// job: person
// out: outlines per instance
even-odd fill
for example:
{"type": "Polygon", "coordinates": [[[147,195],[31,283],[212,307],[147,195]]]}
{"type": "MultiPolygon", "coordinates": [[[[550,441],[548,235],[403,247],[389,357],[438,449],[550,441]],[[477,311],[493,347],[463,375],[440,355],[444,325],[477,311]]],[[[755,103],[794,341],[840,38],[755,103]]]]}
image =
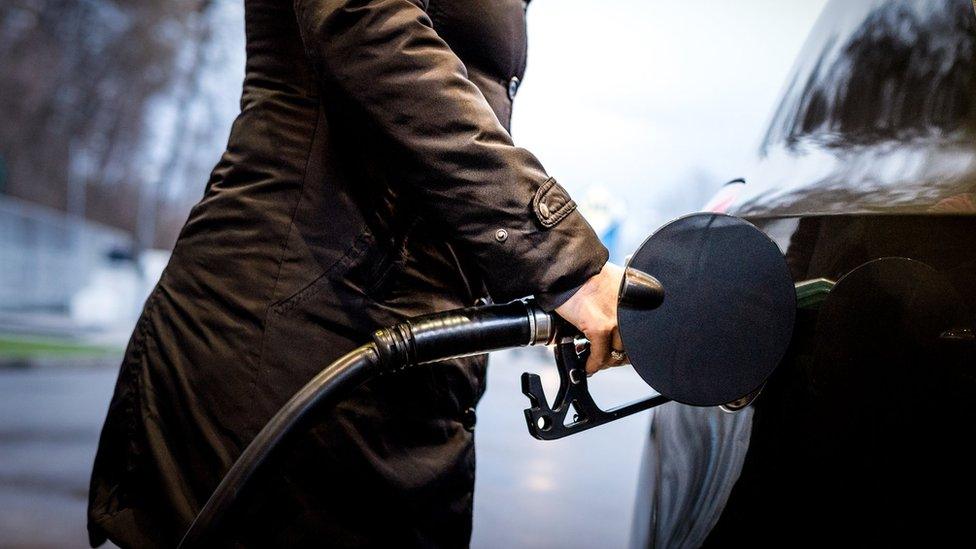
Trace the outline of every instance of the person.
{"type": "MultiPolygon", "coordinates": [[[[508,131],[511,106],[526,64],[525,3],[521,0],[245,0],[247,59],[240,113],[232,127],[227,148],[181,232],[165,272],[150,295],[127,348],[94,463],[89,502],[89,535],[93,547],[109,539],[122,547],[173,547],[241,451],[276,410],[326,364],[370,339],[371,331],[412,316],[470,305],[483,296],[501,302],[529,295],[579,328],[592,342],[589,373],[621,361],[614,298],[622,275],[570,197],[532,154],[514,145],[508,131]]],[[[371,380],[284,450],[224,533],[227,543],[249,546],[466,546],[470,538],[475,455],[473,447],[474,407],[484,389],[485,359],[477,356],[424,367],[371,380]]]]}

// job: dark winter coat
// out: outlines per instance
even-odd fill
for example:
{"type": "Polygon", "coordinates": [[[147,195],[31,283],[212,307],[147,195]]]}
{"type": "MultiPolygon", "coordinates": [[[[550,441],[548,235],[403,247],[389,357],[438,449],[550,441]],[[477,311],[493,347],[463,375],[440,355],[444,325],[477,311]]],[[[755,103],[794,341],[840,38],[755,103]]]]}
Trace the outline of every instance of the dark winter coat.
{"type": "MultiPolygon", "coordinates": [[[[128,346],[94,465],[88,524],[93,544],[108,538],[123,546],[174,546],[235,458],[280,405],[327,363],[366,341],[374,329],[413,315],[469,305],[487,292],[497,303],[532,294],[550,308],[560,295],[598,272],[608,255],[571,200],[528,151],[514,146],[507,130],[514,96],[526,65],[525,2],[519,0],[245,0],[247,63],[240,114],[202,200],[193,208],[163,276],[149,298],[128,346]]],[[[249,546],[465,546],[470,537],[474,460],[472,432],[475,406],[484,388],[484,359],[472,357],[376,379],[318,421],[313,431],[294,443],[260,481],[227,534],[249,546]]]]}

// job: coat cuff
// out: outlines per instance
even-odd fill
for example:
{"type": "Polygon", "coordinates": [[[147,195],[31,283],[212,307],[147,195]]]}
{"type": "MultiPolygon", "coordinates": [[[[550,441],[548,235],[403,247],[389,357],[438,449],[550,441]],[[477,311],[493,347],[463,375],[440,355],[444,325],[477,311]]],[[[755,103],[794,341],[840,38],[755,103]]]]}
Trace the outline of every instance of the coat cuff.
{"type": "MultiPolygon", "coordinates": [[[[538,305],[546,311],[551,312],[571,298],[589,278],[598,274],[609,259],[609,252],[583,217],[575,210],[565,215],[554,228],[552,240],[559,242],[554,251],[546,255],[539,288],[534,297],[538,305]]],[[[543,256],[544,250],[539,250],[539,256],[543,256]]]]}
{"type": "MultiPolygon", "coordinates": [[[[588,279],[598,274],[609,259],[609,255],[605,247],[597,241],[598,247],[594,247],[594,252],[584,257],[578,256],[574,259],[581,260],[577,267],[560,278],[550,289],[536,293],[534,297],[537,304],[546,312],[552,312],[572,297],[588,279]]],[[[562,266],[560,261],[556,260],[554,267],[558,268],[562,266]]]]}
{"type": "Polygon", "coordinates": [[[495,302],[504,302],[533,295],[540,306],[550,312],[569,298],[566,292],[577,288],[599,272],[608,259],[609,253],[585,219],[576,209],[576,204],[565,189],[552,178],[547,178],[519,200],[520,188],[507,189],[493,205],[493,213],[502,214],[476,220],[469,216],[466,228],[479,231],[479,236],[468,240],[480,244],[471,248],[478,260],[489,293],[495,302]],[[518,203],[522,204],[520,213],[518,203]]]}
{"type": "Polygon", "coordinates": [[[546,296],[546,303],[547,307],[543,308],[548,312],[551,312],[566,302],[581,289],[585,283],[564,291],[554,293],[549,296],[546,296]]]}

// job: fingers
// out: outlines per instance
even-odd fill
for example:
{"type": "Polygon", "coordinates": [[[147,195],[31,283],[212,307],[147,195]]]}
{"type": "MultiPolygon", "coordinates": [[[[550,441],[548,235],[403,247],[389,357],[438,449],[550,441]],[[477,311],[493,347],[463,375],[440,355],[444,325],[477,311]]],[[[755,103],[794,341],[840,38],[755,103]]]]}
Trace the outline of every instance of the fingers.
{"type": "Polygon", "coordinates": [[[623,352],[625,351],[619,330],[619,327],[615,327],[612,333],[612,349],[623,352]]]}
{"type": "Polygon", "coordinates": [[[620,337],[620,332],[615,325],[611,330],[601,330],[586,337],[590,342],[590,355],[586,360],[586,375],[592,375],[600,371],[615,366],[621,366],[625,364],[630,364],[630,359],[625,351],[618,356],[614,351],[624,351],[623,343],[620,337]]]}
{"type": "Polygon", "coordinates": [[[598,274],[591,277],[564,303],[555,309],[556,313],[579,329],[590,342],[590,352],[586,364],[586,371],[589,376],[602,369],[627,363],[629,359],[621,355],[623,345],[617,328],[616,309],[617,295],[623,275],[623,268],[607,262],[598,274]]]}
{"type": "Polygon", "coordinates": [[[619,332],[619,328],[615,327],[612,333],[611,342],[612,340],[612,347],[609,357],[610,361],[608,367],[620,366],[629,363],[629,357],[626,355],[619,332]]]}
{"type": "Polygon", "coordinates": [[[610,331],[601,331],[589,334],[585,334],[590,342],[590,353],[587,359],[586,366],[586,374],[591,375],[610,366],[610,346],[612,338],[610,331]]]}
{"type": "Polygon", "coordinates": [[[625,353],[619,353],[624,350],[618,329],[615,327],[592,332],[586,336],[590,342],[590,352],[586,364],[586,371],[589,376],[603,369],[630,363],[625,353]]]}

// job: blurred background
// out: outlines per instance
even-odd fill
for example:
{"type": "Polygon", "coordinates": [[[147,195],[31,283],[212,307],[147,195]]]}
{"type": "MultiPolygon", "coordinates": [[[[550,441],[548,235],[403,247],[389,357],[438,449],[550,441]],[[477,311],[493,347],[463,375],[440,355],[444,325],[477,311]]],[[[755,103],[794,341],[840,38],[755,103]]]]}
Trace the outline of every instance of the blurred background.
{"type": "MultiPolygon", "coordinates": [[[[84,523],[88,475],[98,434],[111,395],[121,353],[143,301],[158,277],[189,209],[202,195],[207,176],[222,151],[238,104],[244,61],[242,0],[4,0],[0,5],[0,423],[0,547],[86,547],[84,523]]],[[[529,10],[530,66],[516,103],[512,129],[516,142],[534,152],[578,201],[619,262],[653,230],[671,218],[700,209],[725,182],[740,176],[750,160],[795,56],[821,8],[823,0],[534,0],[529,10]]],[[[487,394],[479,407],[474,547],[624,547],[629,534],[637,471],[648,421],[644,413],[559,442],[535,442],[525,431],[518,377],[522,371],[540,372],[552,391],[556,376],[544,351],[526,350],[494,355],[487,394]]],[[[597,400],[606,407],[641,396],[648,391],[628,367],[601,374],[592,384],[597,400]]]]}

